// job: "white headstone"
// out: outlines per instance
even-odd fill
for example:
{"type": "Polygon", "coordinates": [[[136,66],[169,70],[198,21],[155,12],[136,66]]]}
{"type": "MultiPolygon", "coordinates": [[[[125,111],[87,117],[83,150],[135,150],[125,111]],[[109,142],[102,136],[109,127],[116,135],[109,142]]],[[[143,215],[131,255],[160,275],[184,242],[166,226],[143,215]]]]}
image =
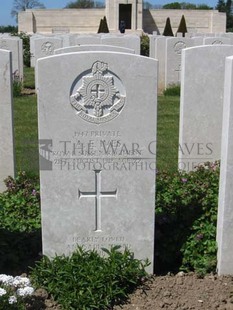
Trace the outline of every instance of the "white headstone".
{"type": "Polygon", "coordinates": [[[100,34],[97,34],[93,35],[80,35],[76,36],[75,40],[75,44],[73,45],[87,45],[94,44],[96,45],[101,44],[101,36],[100,34]]]}
{"type": "Polygon", "coordinates": [[[223,108],[224,73],[225,71],[225,57],[233,55],[233,46],[224,45],[203,46],[191,48],[184,50],[182,54],[182,68],[181,91],[180,116],[179,151],[179,169],[189,171],[194,170],[196,165],[209,161],[211,162],[220,159],[221,151],[222,112],[223,108]]]}
{"type": "Polygon", "coordinates": [[[158,89],[160,93],[165,89],[165,56],[166,42],[167,38],[162,36],[160,37],[158,37],[156,41],[155,39],[155,44],[154,49],[155,49],[153,54],[154,54],[155,59],[157,59],[159,63],[158,70],[158,89]]]}
{"type": "Polygon", "coordinates": [[[165,61],[165,88],[167,88],[172,85],[175,84],[180,84],[181,68],[181,55],[182,49],[184,49],[192,46],[194,44],[193,43],[192,39],[182,38],[169,38],[166,40],[165,61]]]}
{"type": "Polygon", "coordinates": [[[15,177],[14,147],[13,128],[13,118],[12,95],[12,52],[4,50],[0,50],[0,94],[1,92],[0,101],[0,136],[1,134],[0,143],[0,193],[6,189],[3,181],[9,176],[15,177]]]}
{"type": "Polygon", "coordinates": [[[208,37],[203,39],[203,44],[206,45],[221,45],[226,44],[230,45],[231,43],[231,42],[230,38],[218,37],[208,37]]]}
{"type": "Polygon", "coordinates": [[[100,251],[102,247],[117,245],[130,248],[138,259],[148,258],[153,263],[148,271],[153,272],[154,214],[155,182],[155,152],[157,89],[157,60],[132,54],[109,52],[79,52],[53,56],[38,60],[40,168],[43,244],[43,253],[51,257],[57,254],[69,254],[80,244],[86,249],[95,249],[100,251]]]}
{"type": "Polygon", "coordinates": [[[126,35],[128,34],[122,35],[123,34],[116,35],[110,34],[106,34],[101,36],[101,43],[105,45],[110,45],[123,47],[132,49],[134,50],[136,54],[140,55],[140,37],[137,35],[126,35]]]}
{"type": "Polygon", "coordinates": [[[47,57],[53,55],[55,49],[62,48],[62,39],[58,38],[48,37],[44,37],[42,38],[38,38],[34,40],[34,49],[35,47],[34,61],[33,61],[36,65],[36,61],[40,58],[47,57]]]}
{"type": "Polygon", "coordinates": [[[7,50],[12,52],[12,72],[14,79],[23,81],[23,50],[22,41],[20,38],[16,37],[1,37],[0,40],[0,49],[2,49],[7,50]]]}
{"type": "Polygon", "coordinates": [[[218,260],[217,269],[219,275],[233,275],[233,203],[233,129],[233,57],[226,58],[225,77],[224,102],[223,109],[222,143],[221,155],[220,182],[218,210],[217,234],[218,254],[218,260]]]}
{"type": "Polygon", "coordinates": [[[135,52],[134,50],[126,48],[116,46],[106,45],[97,45],[91,44],[93,45],[80,45],[62,48],[55,50],[54,52],[55,56],[57,54],[69,53],[73,52],[90,51],[110,51],[119,52],[130,53],[134,54],[135,52]]]}
{"type": "Polygon", "coordinates": [[[154,35],[149,35],[149,56],[152,58],[156,58],[155,55],[155,41],[160,37],[156,34],[157,35],[152,34],[154,35]]]}
{"type": "Polygon", "coordinates": [[[204,38],[200,36],[198,37],[193,37],[191,38],[193,43],[193,48],[195,46],[199,46],[203,45],[203,42],[204,38]]]}

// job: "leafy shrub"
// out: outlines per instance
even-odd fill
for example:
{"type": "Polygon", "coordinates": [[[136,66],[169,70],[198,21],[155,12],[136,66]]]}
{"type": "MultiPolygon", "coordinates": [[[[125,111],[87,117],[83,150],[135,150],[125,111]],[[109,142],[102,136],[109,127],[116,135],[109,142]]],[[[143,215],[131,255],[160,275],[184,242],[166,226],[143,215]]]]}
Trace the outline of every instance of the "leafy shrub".
{"type": "Polygon", "coordinates": [[[180,96],[180,85],[178,84],[170,84],[172,85],[168,85],[170,86],[164,90],[163,93],[164,96],[180,96]]]}
{"type": "Polygon", "coordinates": [[[101,256],[95,251],[85,251],[80,247],[69,257],[61,256],[57,256],[52,260],[46,257],[42,258],[31,271],[31,278],[35,286],[42,287],[49,293],[53,295],[54,299],[67,310],[78,309],[86,310],[97,309],[109,309],[109,306],[120,303],[128,297],[128,294],[132,292],[136,287],[142,283],[146,276],[145,268],[149,262],[142,262],[134,258],[132,253],[126,249],[120,253],[118,245],[109,250],[104,249],[108,256],[106,258],[101,256]]]}
{"type": "Polygon", "coordinates": [[[26,67],[30,67],[30,59],[31,55],[30,50],[30,36],[23,32],[20,32],[20,34],[15,34],[13,35],[17,36],[22,39],[23,43],[23,60],[24,64],[26,67]]]}
{"type": "Polygon", "coordinates": [[[25,173],[21,171],[15,179],[8,177],[5,182],[7,189],[4,193],[0,194],[0,227],[6,229],[13,231],[24,232],[31,232],[36,230],[41,227],[40,220],[40,206],[39,204],[40,200],[39,187],[36,179],[34,180],[29,179],[25,173]]]}
{"type": "Polygon", "coordinates": [[[211,164],[207,163],[203,166],[198,167],[197,170],[189,173],[182,172],[178,172],[174,174],[158,173],[157,178],[156,200],[155,247],[155,267],[157,273],[163,273],[169,271],[176,271],[180,268],[187,271],[193,270],[199,273],[204,273],[216,270],[216,235],[217,205],[219,182],[219,162],[211,164]]]}
{"type": "Polygon", "coordinates": [[[149,57],[149,36],[144,34],[142,34],[141,39],[141,55],[149,57]]]}
{"type": "Polygon", "coordinates": [[[38,180],[28,178],[25,173],[20,173],[14,180],[11,176],[5,181],[7,188],[5,192],[0,194],[0,273],[5,272],[12,273],[25,271],[28,265],[32,264],[35,258],[38,258],[38,253],[41,251],[40,208],[39,204],[40,200],[38,180]]]}

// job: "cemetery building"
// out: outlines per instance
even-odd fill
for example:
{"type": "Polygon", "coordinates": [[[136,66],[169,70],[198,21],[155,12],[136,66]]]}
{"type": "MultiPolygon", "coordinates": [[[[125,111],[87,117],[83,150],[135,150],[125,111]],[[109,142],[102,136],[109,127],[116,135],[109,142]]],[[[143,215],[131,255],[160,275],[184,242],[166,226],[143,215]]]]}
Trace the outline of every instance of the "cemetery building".
{"type": "Polygon", "coordinates": [[[188,32],[193,32],[198,33],[202,32],[207,33],[222,32],[226,32],[226,14],[218,12],[217,10],[171,10],[143,9],[143,0],[106,0],[105,4],[105,8],[81,9],[30,9],[19,13],[18,20],[19,31],[25,32],[30,34],[35,33],[49,34],[50,33],[96,33],[98,29],[101,19],[106,16],[110,32],[114,33],[119,32],[119,24],[122,19],[126,24],[126,32],[136,32],[140,33],[143,31],[149,34],[156,30],[160,35],[163,32],[167,18],[170,18],[173,31],[177,31],[182,15],[185,16],[188,32]]]}

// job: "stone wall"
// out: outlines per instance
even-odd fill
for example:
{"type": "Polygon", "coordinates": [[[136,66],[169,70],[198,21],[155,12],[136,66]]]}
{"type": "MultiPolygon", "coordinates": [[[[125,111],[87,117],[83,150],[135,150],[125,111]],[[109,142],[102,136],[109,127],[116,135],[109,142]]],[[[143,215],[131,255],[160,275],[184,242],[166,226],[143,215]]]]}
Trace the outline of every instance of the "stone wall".
{"type": "Polygon", "coordinates": [[[105,9],[55,9],[57,10],[51,9],[47,10],[37,9],[29,10],[19,13],[18,25],[19,27],[19,32],[21,31],[29,33],[69,33],[86,33],[88,32],[97,33],[99,26],[101,18],[103,18],[105,14],[105,9]]]}
{"type": "MultiPolygon", "coordinates": [[[[100,21],[100,19],[105,16],[109,17],[110,21],[108,21],[109,27],[112,32],[118,31],[117,27],[116,16],[112,13],[108,13],[110,6],[105,9],[52,9],[46,10],[38,9],[28,10],[19,13],[18,20],[19,31],[30,33],[97,33],[100,21]]],[[[214,32],[226,32],[226,14],[213,10],[144,10],[142,15],[140,9],[136,18],[132,16],[132,32],[141,29],[139,18],[141,15],[143,20],[142,24],[144,32],[151,33],[155,31],[162,33],[164,29],[167,17],[170,17],[173,32],[176,32],[182,16],[183,14],[185,16],[188,32],[203,32],[207,33],[214,32]]]]}
{"type": "Polygon", "coordinates": [[[207,33],[218,32],[226,32],[226,13],[220,13],[216,10],[168,10],[166,9],[162,10],[158,10],[152,9],[150,10],[144,10],[143,23],[143,29],[145,32],[152,33],[152,31],[158,31],[158,33],[162,34],[165,26],[166,20],[169,16],[171,23],[172,29],[174,33],[177,31],[182,15],[185,15],[186,24],[188,32],[203,32],[207,33]]]}

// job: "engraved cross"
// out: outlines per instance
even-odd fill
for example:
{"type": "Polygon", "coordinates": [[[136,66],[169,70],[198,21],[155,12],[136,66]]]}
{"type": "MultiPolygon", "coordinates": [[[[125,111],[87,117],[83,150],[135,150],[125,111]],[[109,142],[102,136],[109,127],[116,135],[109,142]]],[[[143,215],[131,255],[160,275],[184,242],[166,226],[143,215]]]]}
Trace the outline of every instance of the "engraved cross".
{"type": "Polygon", "coordinates": [[[109,198],[116,198],[117,196],[117,190],[113,191],[105,192],[101,190],[101,170],[95,170],[95,191],[93,192],[83,192],[79,190],[78,193],[78,195],[79,199],[84,198],[95,198],[95,231],[97,232],[101,232],[101,199],[106,197],[109,198]]]}
{"type": "Polygon", "coordinates": [[[96,84],[93,88],[92,86],[91,93],[94,94],[96,99],[101,99],[101,94],[104,94],[105,93],[105,89],[101,88],[101,85],[100,84],[96,84]]]}

